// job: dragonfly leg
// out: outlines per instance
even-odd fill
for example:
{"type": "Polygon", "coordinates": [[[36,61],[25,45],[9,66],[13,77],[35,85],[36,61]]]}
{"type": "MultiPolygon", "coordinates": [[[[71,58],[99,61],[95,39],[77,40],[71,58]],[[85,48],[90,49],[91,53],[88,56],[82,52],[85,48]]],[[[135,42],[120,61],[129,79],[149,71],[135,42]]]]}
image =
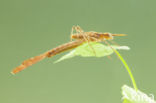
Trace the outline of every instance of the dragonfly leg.
{"type": "Polygon", "coordinates": [[[91,46],[90,41],[90,37],[84,33],[83,29],[81,29],[81,27],[77,25],[78,26],[73,26],[71,32],[71,39],[72,41],[72,36],[75,29],[76,33],[82,34],[84,40],[88,43],[89,47],[93,50],[93,52],[95,55],[96,57],[96,53],[93,47],[91,46]]]}
{"type": "Polygon", "coordinates": [[[85,35],[84,32],[82,35],[84,39],[88,44],[90,48],[91,48],[95,56],[96,56],[96,53],[94,49],[90,43],[90,42],[92,38],[93,37],[89,37],[89,35],[85,35]]]}
{"type": "Polygon", "coordinates": [[[121,46],[118,44],[114,41],[110,40],[111,43],[117,46],[121,46]]]}
{"type": "Polygon", "coordinates": [[[102,40],[115,52],[115,53],[119,59],[119,56],[116,54],[115,49],[116,48],[113,48],[106,40],[102,40]]]}
{"type": "Polygon", "coordinates": [[[74,33],[75,30],[77,32],[75,33],[80,33],[84,32],[82,28],[81,30],[81,27],[77,25],[78,26],[73,26],[71,31],[70,38],[72,42],[72,36],[74,33]]]}

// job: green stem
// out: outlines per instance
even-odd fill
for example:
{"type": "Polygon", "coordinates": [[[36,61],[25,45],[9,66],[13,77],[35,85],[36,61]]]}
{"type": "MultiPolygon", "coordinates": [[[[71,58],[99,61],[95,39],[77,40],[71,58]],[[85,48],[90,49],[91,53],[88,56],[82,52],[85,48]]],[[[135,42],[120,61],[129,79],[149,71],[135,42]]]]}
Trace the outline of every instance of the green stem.
{"type": "Polygon", "coordinates": [[[124,65],[128,72],[132,82],[133,86],[136,91],[138,90],[135,80],[131,71],[127,63],[126,62],[117,50],[114,49],[114,51],[118,56],[124,65]]]}

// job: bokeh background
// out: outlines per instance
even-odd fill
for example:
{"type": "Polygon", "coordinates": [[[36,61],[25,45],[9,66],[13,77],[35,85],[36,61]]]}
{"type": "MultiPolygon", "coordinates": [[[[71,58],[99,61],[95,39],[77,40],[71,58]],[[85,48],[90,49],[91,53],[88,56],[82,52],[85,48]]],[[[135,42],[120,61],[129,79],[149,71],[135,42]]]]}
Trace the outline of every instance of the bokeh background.
{"type": "Polygon", "coordinates": [[[125,37],[116,37],[114,41],[121,45],[126,45],[130,47],[131,51],[119,51],[123,56],[131,68],[137,83],[139,89],[149,94],[151,93],[156,95],[156,84],[155,80],[156,66],[155,60],[156,56],[156,46],[155,48],[156,40],[156,27],[156,0],[0,0],[0,75],[0,103],[121,103],[121,87],[126,84],[132,87],[131,81],[125,68],[115,54],[111,55],[112,60],[106,57],[98,58],[92,57],[88,58],[76,57],[61,62],[56,64],[52,63],[66,53],[63,53],[52,58],[46,59],[37,64],[32,66],[16,75],[10,74],[10,71],[24,60],[30,57],[35,56],[66,42],[70,41],[70,33],[72,25],[79,25],[86,31],[108,32],[115,33],[124,33],[129,35],[125,37]]]}

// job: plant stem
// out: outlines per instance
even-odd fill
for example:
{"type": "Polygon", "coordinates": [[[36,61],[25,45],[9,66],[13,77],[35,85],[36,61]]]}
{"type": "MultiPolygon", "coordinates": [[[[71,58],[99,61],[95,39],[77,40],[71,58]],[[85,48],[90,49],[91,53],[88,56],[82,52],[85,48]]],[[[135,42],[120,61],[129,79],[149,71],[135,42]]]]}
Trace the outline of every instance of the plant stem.
{"type": "Polygon", "coordinates": [[[115,49],[114,50],[114,51],[118,56],[124,65],[128,72],[132,82],[133,86],[136,91],[138,90],[134,77],[128,65],[119,52],[115,49]]]}

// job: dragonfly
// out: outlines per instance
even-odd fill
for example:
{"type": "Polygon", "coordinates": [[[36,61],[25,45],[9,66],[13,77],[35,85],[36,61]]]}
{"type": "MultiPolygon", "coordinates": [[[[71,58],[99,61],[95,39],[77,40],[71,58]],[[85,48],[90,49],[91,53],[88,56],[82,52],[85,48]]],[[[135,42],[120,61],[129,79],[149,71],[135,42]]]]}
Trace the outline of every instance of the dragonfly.
{"type": "Polygon", "coordinates": [[[96,56],[96,53],[94,49],[90,44],[90,42],[100,42],[105,41],[106,43],[106,40],[113,40],[115,36],[126,36],[126,34],[113,34],[109,33],[105,32],[107,33],[102,33],[93,31],[85,32],[81,28],[80,26],[73,26],[71,32],[71,37],[70,35],[71,40],[70,42],[63,44],[52,49],[44,53],[34,57],[28,59],[22,62],[21,65],[18,66],[11,71],[12,74],[15,74],[19,72],[36,63],[46,58],[52,57],[63,52],[76,48],[81,45],[85,43],[88,43],[89,45],[92,49],[96,56]],[[74,42],[73,40],[74,38],[74,42]]]}

